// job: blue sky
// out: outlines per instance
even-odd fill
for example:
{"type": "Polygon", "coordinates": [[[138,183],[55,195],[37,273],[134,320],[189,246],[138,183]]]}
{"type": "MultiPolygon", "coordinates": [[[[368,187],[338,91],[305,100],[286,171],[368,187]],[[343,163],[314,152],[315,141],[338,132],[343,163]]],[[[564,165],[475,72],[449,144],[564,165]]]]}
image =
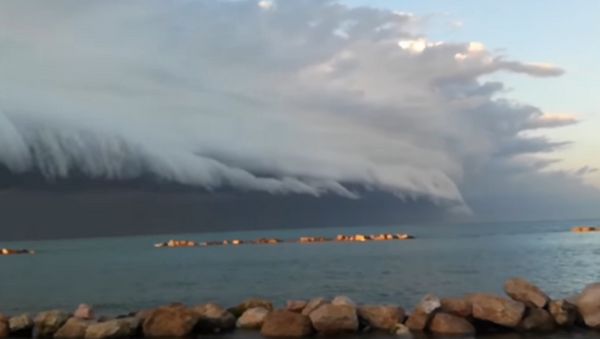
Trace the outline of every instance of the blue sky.
{"type": "MultiPolygon", "coordinates": [[[[547,62],[555,64],[567,71],[561,78],[543,80],[517,75],[503,75],[502,80],[514,90],[509,97],[541,107],[547,113],[572,114],[584,121],[580,124],[543,133],[553,138],[574,141],[573,145],[551,156],[564,158],[555,168],[570,169],[588,165],[600,168],[600,86],[597,80],[600,76],[600,45],[597,41],[600,34],[600,0],[578,0],[574,1],[554,0],[520,1],[478,0],[449,1],[445,0],[409,1],[397,0],[343,0],[348,4],[354,6],[366,5],[413,13],[419,17],[432,16],[433,23],[427,34],[430,39],[438,41],[474,41],[484,43],[490,50],[503,49],[502,53],[511,58],[531,62],[547,62]],[[462,28],[450,27],[453,22],[463,22],[462,28]]],[[[600,186],[600,173],[591,178],[592,182],[600,186]]]]}

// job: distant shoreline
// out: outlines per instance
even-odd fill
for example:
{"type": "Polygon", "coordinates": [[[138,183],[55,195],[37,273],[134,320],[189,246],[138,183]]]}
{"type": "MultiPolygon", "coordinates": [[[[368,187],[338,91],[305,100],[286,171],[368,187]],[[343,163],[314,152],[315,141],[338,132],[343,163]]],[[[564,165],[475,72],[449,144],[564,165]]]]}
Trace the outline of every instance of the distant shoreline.
{"type": "Polygon", "coordinates": [[[197,242],[189,240],[170,240],[167,242],[158,243],[153,246],[160,248],[196,247],[213,246],[225,246],[230,245],[235,246],[240,245],[263,244],[297,243],[312,243],[335,242],[356,242],[379,241],[407,240],[415,238],[413,236],[406,234],[385,234],[365,236],[365,235],[360,234],[349,236],[339,235],[335,238],[317,237],[302,237],[296,240],[283,240],[275,238],[261,238],[257,240],[241,240],[237,239],[217,241],[197,242]]]}

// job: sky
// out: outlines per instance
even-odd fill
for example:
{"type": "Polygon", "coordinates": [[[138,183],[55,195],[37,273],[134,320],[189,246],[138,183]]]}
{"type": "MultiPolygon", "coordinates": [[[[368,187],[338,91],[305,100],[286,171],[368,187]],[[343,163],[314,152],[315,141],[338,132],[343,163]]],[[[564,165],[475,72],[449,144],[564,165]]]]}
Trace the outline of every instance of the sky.
{"type": "MultiPolygon", "coordinates": [[[[442,41],[476,41],[484,43],[488,48],[503,50],[505,54],[516,58],[556,64],[565,69],[564,75],[551,81],[539,81],[518,76],[502,75],[503,82],[513,89],[508,95],[523,102],[534,104],[549,113],[573,115],[584,123],[545,133],[557,139],[573,141],[573,145],[552,155],[563,160],[550,168],[567,170],[587,166],[600,167],[600,101],[598,80],[600,76],[600,46],[593,43],[600,28],[600,2],[593,0],[576,0],[568,3],[558,0],[518,2],[465,0],[461,1],[430,0],[426,1],[379,0],[345,0],[347,4],[353,6],[372,6],[413,13],[418,16],[431,16],[435,29],[427,28],[431,36],[442,41]]],[[[600,172],[585,179],[600,187],[600,172]]]]}
{"type": "Polygon", "coordinates": [[[597,90],[599,50],[592,42],[600,10],[594,1],[527,3],[514,8],[501,1],[475,2],[420,1],[236,0],[135,0],[131,1],[23,0],[0,2],[0,215],[11,238],[138,233],[227,229],[394,224],[411,221],[429,222],[568,219],[599,217],[600,189],[599,101],[597,90]]]}

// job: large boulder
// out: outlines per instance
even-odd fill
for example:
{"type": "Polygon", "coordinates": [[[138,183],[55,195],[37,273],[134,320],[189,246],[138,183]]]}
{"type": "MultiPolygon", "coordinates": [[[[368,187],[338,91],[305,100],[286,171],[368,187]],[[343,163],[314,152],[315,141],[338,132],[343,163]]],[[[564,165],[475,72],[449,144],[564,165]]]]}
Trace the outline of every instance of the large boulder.
{"type": "Polygon", "coordinates": [[[554,319],[550,313],[545,310],[537,308],[528,308],[524,317],[521,322],[517,327],[517,330],[524,331],[537,331],[544,332],[551,331],[555,329],[555,324],[554,319]]]}
{"type": "Polygon", "coordinates": [[[264,322],[260,332],[267,337],[305,337],[313,334],[314,330],[310,318],[304,315],[284,310],[271,311],[264,319],[264,322]]]}
{"type": "Polygon", "coordinates": [[[93,308],[90,306],[86,304],[81,304],[77,309],[74,314],[73,316],[76,318],[85,319],[94,319],[94,315],[93,308]]]}
{"type": "Polygon", "coordinates": [[[577,314],[578,312],[576,306],[569,302],[565,300],[556,300],[549,303],[549,310],[555,321],[558,326],[565,327],[573,327],[577,319],[577,314]]]}
{"type": "Polygon", "coordinates": [[[345,332],[356,332],[359,328],[359,323],[356,308],[348,305],[343,305],[325,304],[320,307],[311,313],[309,316],[315,329],[322,334],[333,334],[345,332]]]}
{"type": "Polygon", "coordinates": [[[11,334],[15,336],[29,336],[31,333],[34,326],[33,319],[27,314],[19,316],[9,318],[9,329],[11,334]]]}
{"type": "Polygon", "coordinates": [[[264,322],[265,316],[271,311],[261,307],[253,308],[246,311],[241,317],[237,319],[236,326],[243,329],[260,329],[264,322]]]}
{"type": "Polygon", "coordinates": [[[462,317],[456,316],[448,313],[440,312],[436,312],[433,317],[429,325],[430,331],[441,334],[460,335],[470,335],[475,334],[476,331],[474,326],[468,321],[462,317]]]}
{"type": "Polygon", "coordinates": [[[450,314],[464,318],[470,318],[472,315],[472,305],[470,301],[465,299],[459,298],[444,298],[440,299],[441,305],[440,310],[446,313],[450,314]]]}
{"type": "Polygon", "coordinates": [[[416,331],[422,331],[426,329],[434,314],[436,310],[437,310],[441,307],[441,303],[440,299],[435,296],[431,295],[426,295],[420,302],[413,311],[406,322],[406,326],[410,329],[416,331]]]}
{"type": "Polygon", "coordinates": [[[54,335],[53,338],[62,338],[66,339],[75,338],[82,338],[85,336],[87,328],[92,325],[98,323],[93,320],[89,320],[73,317],[68,320],[54,335]]]}
{"type": "Polygon", "coordinates": [[[515,301],[492,294],[474,294],[469,296],[467,300],[471,301],[473,308],[473,317],[477,319],[487,321],[505,327],[514,328],[518,326],[523,318],[525,311],[525,306],[523,303],[515,301]]]}
{"type": "Polygon", "coordinates": [[[93,324],[87,327],[85,334],[85,339],[95,339],[118,338],[126,338],[131,336],[135,333],[135,329],[132,328],[131,324],[128,320],[124,319],[115,319],[104,322],[93,324]]]}
{"type": "Polygon", "coordinates": [[[550,298],[536,286],[526,280],[519,278],[512,278],[505,282],[503,287],[506,294],[516,301],[522,302],[527,306],[534,308],[545,308],[550,301],[550,298]]]}
{"type": "Polygon", "coordinates": [[[156,309],[144,320],[143,327],[143,332],[146,337],[183,337],[188,335],[193,331],[199,320],[199,315],[194,311],[183,306],[173,305],[175,306],[164,306],[156,309]]]}
{"type": "Polygon", "coordinates": [[[314,311],[320,307],[327,304],[331,303],[327,300],[323,298],[315,298],[310,301],[303,310],[301,314],[308,316],[314,311]]]}
{"type": "Polygon", "coordinates": [[[357,305],[353,300],[346,296],[338,296],[332,300],[331,304],[336,305],[344,305],[354,307],[355,307],[356,309],[357,305]]]}
{"type": "Polygon", "coordinates": [[[236,318],[222,306],[215,303],[207,303],[209,304],[200,305],[193,308],[193,310],[199,317],[199,319],[196,328],[199,332],[206,333],[218,333],[231,330],[235,328],[236,318]]]}
{"type": "Polygon", "coordinates": [[[576,306],[584,321],[587,326],[596,329],[600,329],[600,283],[595,283],[587,286],[585,288],[578,298],[576,306]]]}
{"type": "Polygon", "coordinates": [[[289,311],[297,313],[301,313],[306,307],[309,304],[305,301],[295,300],[288,300],[286,303],[285,309],[289,311]]]}
{"type": "Polygon", "coordinates": [[[53,310],[40,313],[34,320],[35,329],[39,337],[50,337],[54,335],[68,320],[70,318],[70,314],[64,311],[58,310],[53,310]]]}
{"type": "Polygon", "coordinates": [[[270,301],[261,299],[249,299],[236,306],[228,309],[229,312],[235,316],[235,318],[240,318],[243,313],[249,309],[261,307],[271,311],[274,309],[272,304],[270,301]]]}
{"type": "Polygon", "coordinates": [[[367,305],[358,307],[358,314],[359,318],[367,322],[371,328],[380,330],[389,331],[393,329],[397,324],[402,322],[405,316],[405,311],[402,307],[393,305],[374,305],[376,306],[367,305]]]}

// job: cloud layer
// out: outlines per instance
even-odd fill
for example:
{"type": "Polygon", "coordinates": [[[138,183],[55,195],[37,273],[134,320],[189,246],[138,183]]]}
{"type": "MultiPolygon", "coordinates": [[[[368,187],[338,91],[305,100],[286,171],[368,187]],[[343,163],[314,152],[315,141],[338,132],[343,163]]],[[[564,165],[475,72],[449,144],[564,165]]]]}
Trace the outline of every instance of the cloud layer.
{"type": "MultiPolygon", "coordinates": [[[[527,131],[565,126],[578,122],[571,117],[545,114],[538,108],[503,99],[504,84],[485,80],[487,75],[503,71],[541,78],[560,76],[565,71],[551,64],[520,62],[489,52],[482,43],[433,42],[417,30],[425,23],[411,15],[367,8],[351,8],[327,0],[239,1],[63,1],[22,0],[0,3],[0,162],[13,173],[42,172],[47,179],[65,178],[74,172],[105,180],[128,180],[149,175],[158,180],[211,189],[225,187],[276,194],[337,195],[353,199],[361,197],[357,187],[389,192],[401,198],[425,198],[447,209],[470,212],[464,195],[478,196],[488,188],[479,181],[513,182],[522,173],[543,180],[549,175],[533,156],[569,145],[565,142],[527,136],[527,131]]],[[[584,190],[595,197],[577,178],[589,171],[579,171],[563,180],[573,191],[584,190]]]]}

